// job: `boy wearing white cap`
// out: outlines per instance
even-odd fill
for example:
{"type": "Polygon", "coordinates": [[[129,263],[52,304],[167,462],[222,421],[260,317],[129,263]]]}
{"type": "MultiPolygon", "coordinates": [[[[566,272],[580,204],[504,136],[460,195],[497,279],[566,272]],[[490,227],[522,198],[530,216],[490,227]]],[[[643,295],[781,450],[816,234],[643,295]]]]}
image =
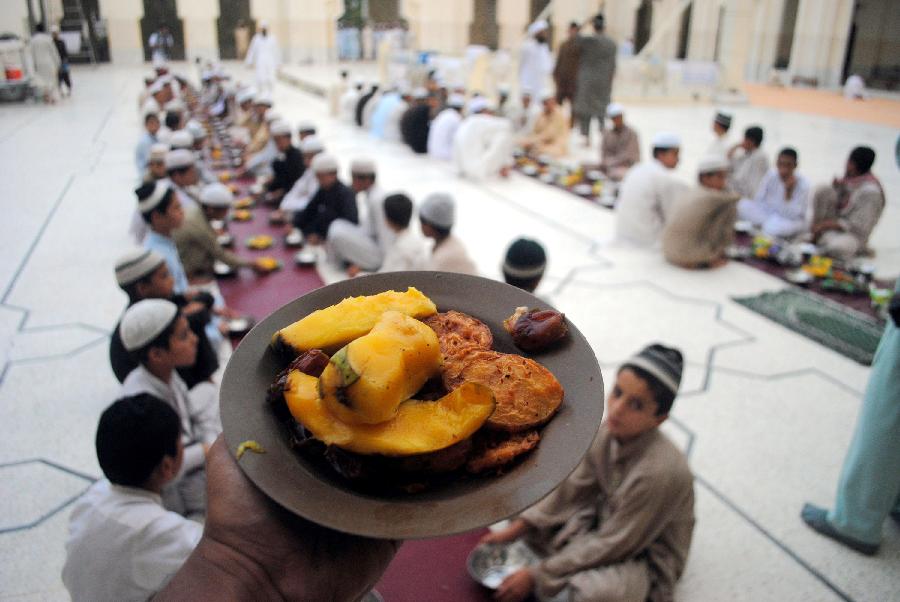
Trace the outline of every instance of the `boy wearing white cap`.
{"type": "Polygon", "coordinates": [[[659,132],[652,139],[652,159],[638,164],[629,171],[621,183],[616,207],[617,239],[639,246],[649,248],[657,246],[663,225],[670,219],[675,202],[687,189],[687,186],[670,173],[678,165],[681,145],[680,139],[676,134],[668,132],[659,132]]]}
{"type": "Polygon", "coordinates": [[[301,152],[292,142],[292,131],[289,123],[283,120],[277,120],[271,124],[270,129],[277,153],[271,165],[273,174],[271,179],[267,182],[265,188],[266,192],[265,201],[275,204],[279,204],[284,196],[303,175],[305,168],[301,152]]]}
{"type": "Polygon", "coordinates": [[[314,157],[326,150],[318,136],[310,136],[301,141],[299,149],[303,159],[304,169],[303,173],[283,197],[279,205],[279,212],[298,212],[303,210],[318,190],[318,182],[313,171],[310,167],[314,157]]]}
{"type": "Polygon", "coordinates": [[[143,185],[135,191],[138,198],[138,209],[150,229],[144,239],[144,247],[154,251],[164,257],[174,280],[174,293],[184,294],[188,288],[188,281],[175,244],[171,236],[173,231],[180,227],[184,219],[184,212],[179,195],[169,181],[163,180],[143,185]]]}
{"type": "Polygon", "coordinates": [[[519,87],[520,93],[528,93],[535,97],[546,87],[548,78],[553,68],[553,59],[550,51],[547,37],[549,26],[546,20],[541,19],[531,24],[528,28],[528,36],[521,46],[519,57],[519,87]]]}
{"type": "Polygon", "coordinates": [[[718,267],[727,261],[725,251],[732,242],[739,196],[727,189],[727,178],[730,165],[725,157],[714,155],[701,160],[698,170],[698,185],[677,200],[670,218],[664,226],[662,234],[662,248],[665,258],[671,263],[687,269],[697,269],[718,267]]]}
{"type": "Polygon", "coordinates": [[[493,115],[490,103],[481,96],[470,101],[470,114],[464,118],[457,129],[453,144],[453,160],[460,175],[475,180],[481,180],[498,175],[506,176],[512,163],[514,140],[511,121],[493,115]]]}
{"type": "Polygon", "coordinates": [[[581,464],[554,492],[521,514],[507,528],[484,536],[482,543],[506,544],[522,537],[539,556],[539,561],[508,576],[497,589],[496,599],[506,602],[519,602],[534,594],[541,601],[592,602],[602,600],[635,602],[672,600],[674,587],[685,567],[695,525],[693,477],[684,455],[658,428],[668,417],[679,387],[683,368],[683,355],[676,349],[654,343],[631,358],[619,369],[614,386],[608,395],[606,418],[581,464]]]}
{"type": "Polygon", "coordinates": [[[611,120],[612,125],[602,133],[600,170],[612,180],[617,182],[622,180],[629,169],[640,161],[640,145],[638,136],[636,131],[624,123],[624,110],[621,104],[611,103],[607,108],[607,115],[611,120]]]}
{"type": "Polygon", "coordinates": [[[294,226],[302,231],[309,245],[317,245],[325,242],[330,227],[335,220],[342,219],[358,225],[358,211],[354,192],[339,180],[337,174],[339,165],[337,160],[332,154],[320,153],[315,156],[310,165],[310,170],[314,173],[318,183],[318,190],[303,210],[295,214],[293,220],[294,226]]]}
{"type": "Polygon", "coordinates": [[[147,393],[168,403],[178,414],[181,424],[181,439],[184,446],[184,462],[175,482],[163,491],[163,504],[169,509],[188,517],[202,518],[206,509],[204,463],[206,450],[221,432],[217,398],[213,404],[208,397],[193,396],[175,369],[195,363],[198,340],[174,303],[160,299],[149,299],[138,302],[127,310],[120,324],[119,331],[125,349],[136,357],[140,365],[127,376],[122,386],[122,396],[129,396],[147,393]]]}
{"type": "Polygon", "coordinates": [[[423,234],[434,241],[433,249],[425,267],[426,270],[453,272],[474,275],[478,274],[477,268],[469,256],[462,242],[451,233],[455,220],[455,200],[447,193],[433,193],[424,200],[419,210],[420,223],[423,234]]]}
{"type": "Polygon", "coordinates": [[[535,121],[532,132],[521,139],[520,144],[526,152],[534,156],[549,155],[557,158],[568,154],[569,129],[567,121],[553,94],[547,91],[542,94],[542,110],[535,121]]]}
{"type": "Polygon", "coordinates": [[[151,147],[158,142],[157,133],[160,128],[160,121],[157,113],[147,113],[144,117],[144,124],[145,130],[142,134],[137,144],[135,151],[135,163],[139,177],[143,176],[148,164],[151,147]]]}
{"type": "Polygon", "coordinates": [[[453,140],[462,118],[462,110],[466,100],[462,94],[451,94],[448,99],[447,106],[432,121],[428,136],[427,145],[428,154],[433,158],[443,160],[448,160],[452,159],[453,140]]]}
{"type": "Polygon", "coordinates": [[[187,148],[180,148],[169,151],[166,156],[166,167],[168,176],[173,188],[178,194],[182,205],[185,209],[197,206],[196,193],[196,188],[200,180],[200,173],[196,165],[196,159],[193,152],[187,148]]]}

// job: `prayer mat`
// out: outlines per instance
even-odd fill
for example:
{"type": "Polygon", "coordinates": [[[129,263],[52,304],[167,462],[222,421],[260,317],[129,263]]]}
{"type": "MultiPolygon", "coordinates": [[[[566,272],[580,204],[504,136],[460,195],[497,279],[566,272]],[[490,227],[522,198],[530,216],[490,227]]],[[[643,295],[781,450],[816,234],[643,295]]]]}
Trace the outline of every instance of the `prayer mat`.
{"type": "Polygon", "coordinates": [[[790,288],[775,292],[767,292],[751,297],[733,297],[734,301],[790,329],[864,365],[871,365],[873,358],[884,328],[883,324],[868,316],[819,295],[795,288],[790,288]]]}

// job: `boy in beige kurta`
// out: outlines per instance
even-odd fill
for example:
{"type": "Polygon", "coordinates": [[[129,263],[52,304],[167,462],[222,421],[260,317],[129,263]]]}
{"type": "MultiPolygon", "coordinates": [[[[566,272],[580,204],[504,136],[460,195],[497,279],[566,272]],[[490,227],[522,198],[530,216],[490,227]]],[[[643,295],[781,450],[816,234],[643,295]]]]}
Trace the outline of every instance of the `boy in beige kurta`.
{"type": "Polygon", "coordinates": [[[606,419],[586,456],[576,470],[549,496],[520,515],[507,529],[485,536],[482,543],[504,543],[522,537],[541,558],[540,562],[510,575],[498,588],[495,598],[503,602],[520,602],[533,593],[542,601],[588,602],[611,601],[658,602],[672,600],[675,581],[682,575],[690,545],[694,523],[693,478],[684,455],[656,428],[666,419],[680,382],[683,360],[680,351],[657,344],[646,348],[622,365],[608,400],[606,419]]]}

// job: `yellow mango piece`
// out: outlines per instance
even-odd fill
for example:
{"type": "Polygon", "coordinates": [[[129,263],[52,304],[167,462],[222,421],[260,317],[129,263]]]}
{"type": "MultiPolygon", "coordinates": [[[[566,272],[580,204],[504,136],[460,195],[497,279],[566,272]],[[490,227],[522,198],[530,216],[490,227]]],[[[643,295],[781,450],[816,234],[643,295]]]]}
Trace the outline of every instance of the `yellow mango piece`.
{"type": "Polygon", "coordinates": [[[320,349],[330,354],[352,341],[368,333],[374,326],[384,312],[394,310],[415,318],[424,318],[436,313],[436,306],[430,299],[414,287],[410,287],[404,292],[388,291],[373,295],[348,298],[334,305],[314,312],[300,320],[276,332],[273,336],[273,346],[284,348],[295,356],[312,349],[320,349]]]}
{"type": "Polygon", "coordinates": [[[482,426],[493,411],[495,404],[493,394],[488,387],[474,383],[465,383],[437,401],[408,400],[400,405],[393,419],[378,424],[346,424],[328,410],[319,396],[319,379],[295,370],[289,374],[284,396],[291,415],[313,434],[315,438],[328,445],[333,445],[360,454],[379,454],[389,456],[407,456],[437,451],[455,444],[469,437],[482,426]]]}
{"type": "Polygon", "coordinates": [[[345,422],[371,424],[383,422],[394,416],[400,403],[412,397],[430,378],[438,373],[442,358],[437,337],[433,329],[418,320],[396,311],[386,311],[369,333],[355,340],[333,355],[321,378],[320,393],[328,410],[345,422]]]}

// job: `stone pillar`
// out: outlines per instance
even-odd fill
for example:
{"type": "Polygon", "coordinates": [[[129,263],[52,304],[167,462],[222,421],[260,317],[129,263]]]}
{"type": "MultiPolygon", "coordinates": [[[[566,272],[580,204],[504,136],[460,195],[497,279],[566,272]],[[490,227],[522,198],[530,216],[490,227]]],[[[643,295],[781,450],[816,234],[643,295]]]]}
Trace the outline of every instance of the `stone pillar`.
{"type": "Polygon", "coordinates": [[[773,67],[778,46],[779,35],[781,30],[784,7],[784,0],[762,0],[757,17],[748,62],[748,80],[764,82],[768,81],[770,72],[773,67]]]}
{"type": "Polygon", "coordinates": [[[720,62],[722,70],[722,78],[721,87],[728,91],[740,91],[746,75],[745,73],[750,50],[753,28],[756,21],[755,15],[761,0],[725,0],[724,6],[725,10],[720,41],[720,62]]]}
{"type": "Polygon", "coordinates": [[[218,33],[216,27],[216,20],[219,15],[219,0],[178,0],[177,7],[178,15],[182,20],[184,30],[185,50],[186,61],[192,62],[197,56],[203,60],[219,60],[218,39],[218,33]]]}
{"type": "Polygon", "coordinates": [[[691,22],[690,37],[688,48],[688,56],[689,60],[706,61],[711,61],[715,59],[715,51],[719,22],[719,11],[721,4],[720,0],[694,0],[691,22]]]}
{"type": "MultiPolygon", "coordinates": [[[[606,32],[618,45],[627,39],[634,39],[636,18],[636,14],[642,0],[616,0],[612,1],[604,2],[603,10],[606,28],[606,32]]],[[[585,34],[592,32],[592,28],[590,24],[582,30],[585,34]]]]}
{"type": "Polygon", "coordinates": [[[285,50],[285,60],[302,63],[327,61],[337,58],[336,43],[337,20],[343,12],[343,3],[338,0],[288,0],[285,5],[285,13],[287,29],[287,37],[283,39],[282,46],[285,50]]]}
{"type": "Polygon", "coordinates": [[[853,0],[800,0],[789,69],[791,76],[800,76],[806,78],[814,78],[822,85],[827,86],[840,84],[841,67],[846,47],[852,13],[853,0]]]}
{"type": "Polygon", "coordinates": [[[142,0],[99,0],[100,14],[106,19],[111,61],[115,63],[128,64],[139,64],[143,62],[143,46],[141,36],[140,21],[143,16],[143,5],[142,0]]]}
{"type": "Polygon", "coordinates": [[[529,17],[530,3],[523,0],[498,0],[497,7],[497,19],[499,27],[499,39],[498,48],[507,50],[514,54],[516,53],[524,40],[526,29],[529,23],[529,17]]]}
{"type": "MultiPolygon", "coordinates": [[[[473,6],[471,2],[440,2],[430,0],[426,1],[404,3],[405,16],[409,21],[420,50],[429,50],[452,55],[462,55],[468,43],[468,30],[473,17],[473,6]]],[[[501,45],[502,43],[502,24],[501,26],[501,45]]],[[[500,13],[498,6],[498,22],[500,13]]]]}

